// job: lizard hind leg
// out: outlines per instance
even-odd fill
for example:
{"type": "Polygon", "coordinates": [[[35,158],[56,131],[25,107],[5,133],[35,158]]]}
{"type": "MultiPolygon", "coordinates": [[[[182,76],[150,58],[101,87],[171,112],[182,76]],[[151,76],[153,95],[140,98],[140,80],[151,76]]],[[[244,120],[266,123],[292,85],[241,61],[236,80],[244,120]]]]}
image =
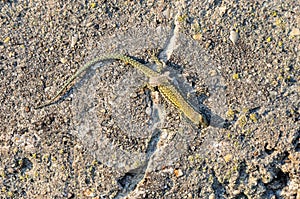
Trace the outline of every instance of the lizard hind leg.
{"type": "Polygon", "coordinates": [[[147,83],[144,84],[143,88],[144,90],[148,89],[152,92],[154,92],[158,90],[157,87],[157,86],[151,84],[147,82],[147,83]]]}

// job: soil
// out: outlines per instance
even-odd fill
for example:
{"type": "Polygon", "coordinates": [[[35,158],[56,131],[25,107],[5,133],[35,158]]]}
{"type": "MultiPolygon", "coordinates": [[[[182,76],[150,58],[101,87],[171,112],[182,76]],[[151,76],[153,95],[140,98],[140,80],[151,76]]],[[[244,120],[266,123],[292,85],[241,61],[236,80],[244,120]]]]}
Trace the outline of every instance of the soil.
{"type": "Polygon", "coordinates": [[[210,198],[300,198],[300,63],[300,5],[298,1],[182,1],[52,1],[19,1],[1,0],[0,8],[0,125],[0,198],[210,198]],[[88,72],[93,73],[92,77],[86,75],[71,87],[62,98],[52,105],[36,110],[36,106],[48,101],[77,70],[100,53],[116,51],[127,54],[151,67],[149,51],[165,48],[165,44],[174,32],[174,27],[180,27],[177,42],[172,55],[166,63],[166,70],[170,70],[177,74],[187,99],[206,113],[212,124],[207,128],[198,128],[154,90],[150,91],[143,87],[147,80],[142,73],[121,62],[108,63],[88,72]]]}

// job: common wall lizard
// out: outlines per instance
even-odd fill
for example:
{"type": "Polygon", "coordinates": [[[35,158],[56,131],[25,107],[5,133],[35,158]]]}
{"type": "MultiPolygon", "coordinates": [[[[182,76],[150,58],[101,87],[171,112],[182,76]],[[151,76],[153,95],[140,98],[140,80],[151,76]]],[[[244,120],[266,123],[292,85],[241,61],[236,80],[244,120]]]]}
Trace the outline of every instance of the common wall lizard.
{"type": "Polygon", "coordinates": [[[189,104],[181,94],[170,81],[167,77],[163,78],[161,74],[151,69],[145,65],[127,56],[120,54],[107,54],[109,55],[104,55],[94,59],[86,64],[81,68],[72,76],[70,77],[56,95],[47,103],[36,107],[36,109],[42,108],[53,103],[56,98],[63,93],[63,92],[70,83],[82,73],[92,66],[99,62],[103,61],[114,60],[120,60],[126,63],[131,65],[145,74],[148,78],[159,79],[156,86],[165,99],[169,101],[174,105],[188,118],[195,124],[200,126],[207,127],[208,125],[208,121],[205,115],[195,110],[195,108],[189,104]]]}

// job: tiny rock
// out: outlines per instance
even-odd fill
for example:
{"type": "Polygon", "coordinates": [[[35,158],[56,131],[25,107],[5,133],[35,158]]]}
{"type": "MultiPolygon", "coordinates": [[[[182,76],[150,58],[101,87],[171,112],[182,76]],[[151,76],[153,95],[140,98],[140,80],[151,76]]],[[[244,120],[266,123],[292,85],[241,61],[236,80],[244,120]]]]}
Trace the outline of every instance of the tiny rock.
{"type": "Polygon", "coordinates": [[[222,16],[224,15],[227,9],[226,6],[221,6],[223,7],[219,7],[219,15],[222,16]]]}
{"type": "Polygon", "coordinates": [[[71,48],[74,48],[78,40],[78,35],[74,35],[73,37],[72,35],[71,42],[71,48]]]}
{"type": "Polygon", "coordinates": [[[61,63],[65,64],[68,60],[66,58],[62,58],[60,59],[61,63]]]}
{"type": "Polygon", "coordinates": [[[296,36],[300,35],[300,30],[297,28],[293,28],[290,33],[291,38],[292,36],[296,36]]]}
{"type": "Polygon", "coordinates": [[[232,41],[234,45],[236,44],[239,38],[239,36],[238,32],[237,32],[233,30],[230,32],[230,37],[229,37],[231,41],[232,41]]]}
{"type": "Polygon", "coordinates": [[[174,172],[175,176],[178,178],[184,175],[183,174],[183,173],[181,169],[175,169],[174,172]]]}
{"type": "Polygon", "coordinates": [[[231,162],[232,156],[232,154],[228,154],[224,156],[224,159],[227,164],[230,160],[231,162]]]}
{"type": "Polygon", "coordinates": [[[202,37],[201,33],[198,33],[193,35],[193,39],[199,41],[203,38],[202,37]]]}
{"type": "Polygon", "coordinates": [[[87,189],[83,191],[83,195],[89,197],[94,197],[95,195],[95,194],[91,189],[87,189]]]}

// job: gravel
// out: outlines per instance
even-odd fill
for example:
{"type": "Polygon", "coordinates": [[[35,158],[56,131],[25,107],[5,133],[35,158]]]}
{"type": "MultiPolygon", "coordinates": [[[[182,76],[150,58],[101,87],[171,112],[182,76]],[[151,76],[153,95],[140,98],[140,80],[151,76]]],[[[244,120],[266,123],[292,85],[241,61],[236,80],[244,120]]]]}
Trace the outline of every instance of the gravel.
{"type": "Polygon", "coordinates": [[[0,114],[0,198],[224,198],[300,198],[300,160],[299,149],[300,127],[299,123],[300,91],[300,45],[299,41],[300,13],[298,1],[175,1],[69,1],[11,1],[5,0],[0,2],[0,100],[2,104],[0,114]],[[49,100],[76,70],[99,53],[117,51],[128,54],[146,63],[150,62],[148,50],[163,49],[175,23],[179,26],[178,50],[174,51],[166,68],[176,72],[191,93],[189,100],[199,102],[213,119],[227,120],[227,127],[212,125],[206,129],[198,129],[160,96],[143,89],[143,81],[147,81],[142,74],[122,63],[108,63],[95,72],[92,82],[95,89],[91,103],[95,109],[88,109],[99,118],[98,128],[81,136],[78,126],[78,114],[74,101],[85,102],[79,95],[85,87],[78,83],[57,104],[35,111],[35,106],[49,100]],[[123,157],[119,159],[120,165],[115,167],[102,158],[97,143],[102,144],[101,138],[108,140],[110,149],[125,151],[134,162],[122,167],[123,157]],[[146,129],[148,124],[152,129],[142,138],[132,134],[134,128],[146,129]],[[149,119],[149,114],[156,114],[153,107],[162,107],[159,120],[149,119]],[[122,93],[130,97],[113,101],[120,93],[121,85],[128,85],[122,93]],[[134,159],[135,154],[143,154],[143,160],[134,159]],[[85,140],[86,136],[92,136],[94,142],[85,140]]]}

